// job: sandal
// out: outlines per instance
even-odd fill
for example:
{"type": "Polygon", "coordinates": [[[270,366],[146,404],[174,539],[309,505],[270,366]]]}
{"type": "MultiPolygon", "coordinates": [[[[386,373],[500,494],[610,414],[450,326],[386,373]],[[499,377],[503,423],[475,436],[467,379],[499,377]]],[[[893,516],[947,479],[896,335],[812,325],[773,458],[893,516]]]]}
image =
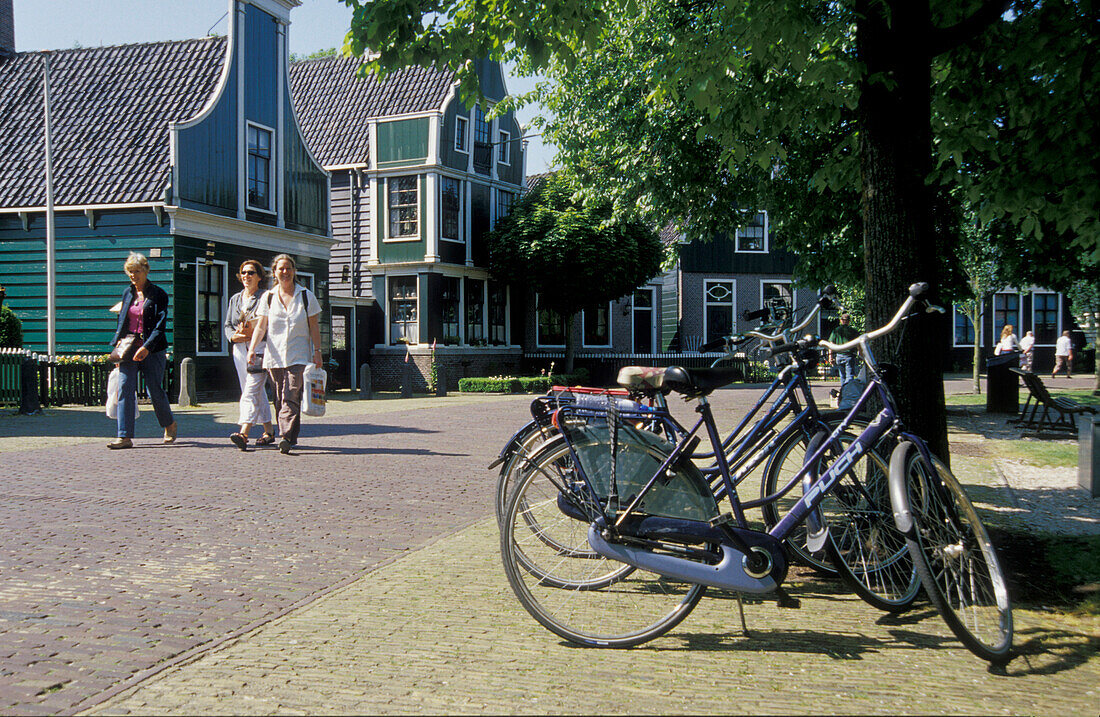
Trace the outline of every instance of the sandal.
{"type": "Polygon", "coordinates": [[[232,443],[237,446],[240,450],[245,451],[247,447],[248,440],[246,436],[238,432],[234,432],[229,437],[232,443]]]}
{"type": "Polygon", "coordinates": [[[257,445],[271,445],[275,443],[275,438],[274,434],[264,433],[256,442],[257,445]]]}

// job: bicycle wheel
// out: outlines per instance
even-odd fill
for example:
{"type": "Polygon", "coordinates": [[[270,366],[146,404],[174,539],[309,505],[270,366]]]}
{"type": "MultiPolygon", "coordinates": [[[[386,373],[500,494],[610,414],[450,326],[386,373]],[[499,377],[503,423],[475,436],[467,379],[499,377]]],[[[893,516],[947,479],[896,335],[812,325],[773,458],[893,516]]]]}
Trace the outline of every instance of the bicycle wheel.
{"type": "Polygon", "coordinates": [[[1011,658],[1013,627],[1011,605],[1004,576],[995,550],[977,513],[961,485],[942,461],[932,456],[931,466],[913,442],[900,443],[892,455],[890,465],[891,494],[895,512],[903,519],[911,515],[912,523],[904,536],[927,595],[954,634],[975,654],[991,663],[1005,663],[1011,658]]]}
{"type": "Polygon", "coordinates": [[[706,590],[703,586],[674,581],[597,555],[587,547],[588,523],[568,516],[559,507],[555,471],[527,470],[513,489],[501,528],[501,552],[505,571],[512,589],[523,606],[540,624],[561,637],[584,646],[599,647],[627,647],[642,643],[663,634],[683,620],[695,606],[706,590]],[[576,549],[566,554],[550,545],[568,543],[576,549]],[[553,537],[548,541],[541,531],[545,531],[553,537]]]}
{"type": "Polygon", "coordinates": [[[511,488],[516,479],[516,473],[520,470],[526,459],[530,458],[545,441],[558,433],[552,426],[542,426],[535,421],[531,421],[522,430],[516,447],[502,464],[498,476],[495,499],[495,507],[498,527],[502,522],[511,488]]]}

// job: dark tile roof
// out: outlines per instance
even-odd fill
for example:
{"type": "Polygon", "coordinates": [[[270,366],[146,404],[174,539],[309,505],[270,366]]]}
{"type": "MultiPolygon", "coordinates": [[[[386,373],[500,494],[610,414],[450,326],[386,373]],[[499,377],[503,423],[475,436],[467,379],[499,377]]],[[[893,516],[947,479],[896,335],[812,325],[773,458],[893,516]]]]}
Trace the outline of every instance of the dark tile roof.
{"type": "Polygon", "coordinates": [[[318,161],[327,167],[368,162],[369,154],[368,119],[441,109],[454,81],[453,73],[434,68],[408,67],[391,74],[383,81],[372,75],[361,78],[356,77],[356,71],[362,61],[358,58],[334,56],[294,62],[289,70],[296,114],[307,142],[318,161]]]}
{"type": "MultiPolygon", "coordinates": [[[[160,201],[169,179],[169,122],[186,120],[197,114],[215,90],[225,56],[225,38],[201,39],[55,51],[51,53],[51,121],[55,199],[57,206],[160,201]]],[[[42,52],[0,57],[0,207],[45,206],[43,133],[42,52]]]]}

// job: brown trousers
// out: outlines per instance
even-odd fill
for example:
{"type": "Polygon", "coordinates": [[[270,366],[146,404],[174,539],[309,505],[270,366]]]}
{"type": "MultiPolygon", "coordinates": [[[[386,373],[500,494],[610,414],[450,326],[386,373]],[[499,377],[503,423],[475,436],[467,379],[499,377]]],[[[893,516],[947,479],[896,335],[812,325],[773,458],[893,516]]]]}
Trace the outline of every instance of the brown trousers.
{"type": "Polygon", "coordinates": [[[274,386],[276,411],[278,424],[281,436],[286,439],[292,444],[297,444],[300,430],[301,405],[303,396],[304,381],[303,377],[304,365],[295,365],[285,368],[268,368],[274,386]]]}

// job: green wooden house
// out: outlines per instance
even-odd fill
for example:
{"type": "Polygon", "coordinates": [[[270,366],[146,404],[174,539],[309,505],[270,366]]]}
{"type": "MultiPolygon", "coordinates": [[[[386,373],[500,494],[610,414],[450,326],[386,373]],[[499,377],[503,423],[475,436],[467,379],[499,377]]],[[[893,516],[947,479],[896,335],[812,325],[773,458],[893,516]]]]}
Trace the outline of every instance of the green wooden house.
{"type": "Polygon", "coordinates": [[[292,87],[305,138],[331,177],[331,223],[335,241],[331,256],[329,293],[332,309],[334,355],[340,367],[331,376],[337,385],[357,385],[359,365],[370,364],[375,389],[396,389],[408,354],[417,371],[416,384],[424,388],[433,344],[437,362],[447,366],[448,383],[453,389],[459,377],[516,369],[521,356],[522,312],[509,288],[490,280],[485,237],[498,218],[508,213],[524,182],[524,151],[520,128],[511,111],[491,118],[491,107],[507,94],[500,63],[479,60],[477,67],[486,102],[470,106],[461,101],[453,73],[435,68],[410,67],[381,80],[356,76],[359,59],[334,56],[300,61],[291,66],[292,87]]]}
{"type": "Polygon", "coordinates": [[[331,236],[328,218],[329,176],[313,157],[299,130],[289,86],[287,39],[291,11],[301,0],[229,0],[229,23],[226,37],[17,54],[11,46],[0,48],[0,282],[7,286],[7,303],[23,320],[26,347],[43,353],[47,348],[47,294],[44,70],[48,62],[56,259],[56,353],[105,352],[117,318],[109,309],[118,302],[126,282],[121,266],[131,250],[148,256],[152,281],[166,289],[171,297],[170,338],[172,360],[196,359],[200,392],[236,390],[236,376],[221,326],[229,297],[241,288],[235,277],[240,262],[251,257],[265,263],[283,251],[296,257],[302,277],[325,306],[331,236]]]}

